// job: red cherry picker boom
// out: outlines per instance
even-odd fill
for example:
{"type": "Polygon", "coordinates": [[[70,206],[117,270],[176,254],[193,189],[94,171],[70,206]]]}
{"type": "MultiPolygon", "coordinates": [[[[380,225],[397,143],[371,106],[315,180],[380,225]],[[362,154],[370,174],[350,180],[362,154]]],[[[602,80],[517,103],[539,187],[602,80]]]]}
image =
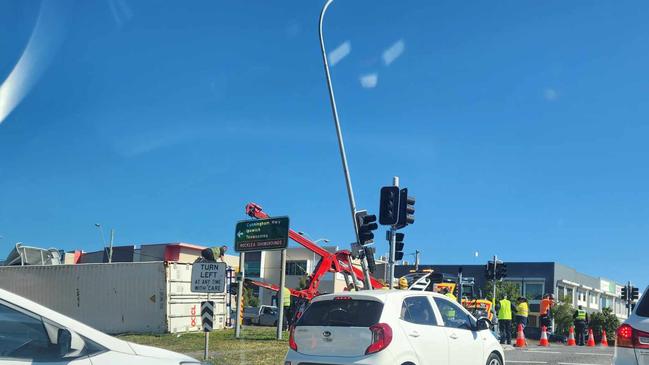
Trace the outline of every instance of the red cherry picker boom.
{"type": "MultiPolygon", "coordinates": [[[[289,229],[289,238],[296,242],[308,250],[321,257],[307,284],[307,288],[302,290],[290,289],[291,295],[309,301],[314,297],[320,294],[318,288],[322,278],[328,273],[343,273],[347,285],[353,283],[355,287],[359,287],[358,282],[362,282],[364,277],[363,272],[352,264],[352,256],[350,250],[340,250],[332,253],[322,248],[312,241],[292,229],[289,229]]],[[[263,211],[260,205],[253,203],[246,204],[246,214],[255,219],[265,219],[270,217],[267,213],[263,211]]],[[[280,290],[279,286],[260,281],[246,279],[244,282],[278,292],[280,290]]],[[[382,283],[370,276],[370,284],[373,289],[379,289],[385,287],[382,283]]]]}

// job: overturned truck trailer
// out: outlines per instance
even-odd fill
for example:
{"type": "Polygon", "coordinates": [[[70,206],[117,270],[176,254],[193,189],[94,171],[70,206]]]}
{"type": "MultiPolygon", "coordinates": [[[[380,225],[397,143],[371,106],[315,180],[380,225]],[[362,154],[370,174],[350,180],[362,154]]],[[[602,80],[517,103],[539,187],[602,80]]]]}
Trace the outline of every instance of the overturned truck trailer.
{"type": "MultiPolygon", "coordinates": [[[[0,288],[13,292],[107,333],[113,334],[128,333],[171,333],[197,331],[201,329],[200,308],[201,301],[207,300],[207,294],[192,293],[190,289],[192,264],[157,262],[138,262],[133,263],[89,264],[42,266],[26,266],[0,267],[0,288]]],[[[211,294],[209,299],[215,301],[215,314],[214,329],[224,328],[226,311],[225,294],[211,294]]]]}

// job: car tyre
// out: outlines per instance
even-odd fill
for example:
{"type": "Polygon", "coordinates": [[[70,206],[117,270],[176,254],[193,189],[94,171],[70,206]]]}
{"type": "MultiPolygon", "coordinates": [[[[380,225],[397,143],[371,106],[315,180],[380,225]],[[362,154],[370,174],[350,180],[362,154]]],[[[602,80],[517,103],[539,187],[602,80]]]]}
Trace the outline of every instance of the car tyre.
{"type": "Polygon", "coordinates": [[[487,360],[486,365],[503,365],[502,359],[500,357],[497,353],[492,353],[487,360]]]}

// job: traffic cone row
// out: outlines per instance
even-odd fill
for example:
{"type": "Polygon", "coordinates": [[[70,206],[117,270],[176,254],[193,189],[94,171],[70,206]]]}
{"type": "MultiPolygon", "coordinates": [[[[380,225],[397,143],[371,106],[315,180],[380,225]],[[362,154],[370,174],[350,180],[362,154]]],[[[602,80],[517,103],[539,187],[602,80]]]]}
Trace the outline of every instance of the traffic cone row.
{"type": "Polygon", "coordinates": [[[576,346],[576,343],[574,331],[574,326],[571,326],[569,330],[569,335],[567,343],[567,346],[576,346]]]}
{"type": "Polygon", "coordinates": [[[549,345],[548,337],[547,334],[547,330],[546,326],[542,326],[541,329],[541,336],[540,340],[539,345],[540,346],[548,347],[549,345]]]}
{"type": "Polygon", "coordinates": [[[519,324],[517,330],[516,347],[521,348],[525,347],[526,345],[526,341],[522,324],[519,324]]]}

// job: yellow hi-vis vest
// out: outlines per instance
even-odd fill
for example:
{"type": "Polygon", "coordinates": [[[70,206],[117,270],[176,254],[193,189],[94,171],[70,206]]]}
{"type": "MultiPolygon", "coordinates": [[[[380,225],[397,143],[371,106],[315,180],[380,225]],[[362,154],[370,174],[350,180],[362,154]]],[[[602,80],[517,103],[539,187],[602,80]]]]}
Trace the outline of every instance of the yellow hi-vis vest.
{"type": "Polygon", "coordinates": [[[517,315],[519,316],[528,317],[529,315],[529,307],[527,302],[522,302],[518,304],[516,308],[517,310],[517,315]]]}
{"type": "Polygon", "coordinates": [[[576,320],[581,321],[585,321],[586,319],[586,311],[584,310],[579,310],[578,308],[577,313],[577,315],[576,320]]]}
{"type": "Polygon", "coordinates": [[[444,295],[446,296],[455,302],[457,302],[457,297],[450,292],[444,295]]]}
{"type": "Polygon", "coordinates": [[[510,301],[506,299],[502,299],[500,302],[500,307],[498,313],[498,319],[501,320],[511,320],[512,318],[511,303],[510,301]]]}
{"type": "Polygon", "coordinates": [[[284,307],[288,307],[290,306],[291,294],[290,290],[288,288],[284,287],[282,291],[283,299],[283,305],[284,307]]]}

